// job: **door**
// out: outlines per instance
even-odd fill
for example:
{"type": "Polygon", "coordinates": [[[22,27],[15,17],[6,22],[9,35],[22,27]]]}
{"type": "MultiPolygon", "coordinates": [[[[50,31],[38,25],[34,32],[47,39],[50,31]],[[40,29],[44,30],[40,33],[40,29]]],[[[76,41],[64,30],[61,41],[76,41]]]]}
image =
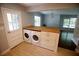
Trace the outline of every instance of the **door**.
{"type": "Polygon", "coordinates": [[[10,48],[14,47],[15,46],[23,41],[22,34],[22,29],[21,16],[21,12],[16,10],[4,8],[0,8],[2,9],[2,14],[3,16],[5,29],[8,42],[10,48]]]}
{"type": "Polygon", "coordinates": [[[60,26],[61,32],[59,43],[59,46],[67,49],[74,50],[76,46],[73,41],[74,33],[75,24],[77,19],[77,16],[75,15],[61,15],[60,19],[61,18],[60,26]]]}

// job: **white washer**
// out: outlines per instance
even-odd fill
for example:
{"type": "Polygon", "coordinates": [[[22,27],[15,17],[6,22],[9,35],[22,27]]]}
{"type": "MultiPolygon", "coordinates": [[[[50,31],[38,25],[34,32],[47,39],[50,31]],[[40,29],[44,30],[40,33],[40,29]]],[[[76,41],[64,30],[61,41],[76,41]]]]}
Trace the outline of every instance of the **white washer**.
{"type": "Polygon", "coordinates": [[[31,43],[31,38],[32,40],[31,35],[31,31],[26,29],[24,29],[24,40],[27,42],[31,43]]]}
{"type": "Polygon", "coordinates": [[[32,31],[32,36],[31,34],[32,40],[32,44],[39,46],[40,46],[40,38],[41,40],[40,32],[36,31],[32,31]]]}

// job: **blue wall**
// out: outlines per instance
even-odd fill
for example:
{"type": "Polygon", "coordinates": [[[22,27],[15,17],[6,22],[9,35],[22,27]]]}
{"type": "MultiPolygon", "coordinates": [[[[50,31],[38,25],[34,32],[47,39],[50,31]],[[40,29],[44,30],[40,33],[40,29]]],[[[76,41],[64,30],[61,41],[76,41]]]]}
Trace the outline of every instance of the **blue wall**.
{"type": "Polygon", "coordinates": [[[77,8],[73,8],[75,9],[64,9],[56,10],[44,11],[46,13],[41,12],[44,14],[44,19],[43,24],[44,22],[47,26],[48,27],[58,27],[59,29],[60,25],[60,16],[63,15],[79,15],[79,9],[77,8]]]}

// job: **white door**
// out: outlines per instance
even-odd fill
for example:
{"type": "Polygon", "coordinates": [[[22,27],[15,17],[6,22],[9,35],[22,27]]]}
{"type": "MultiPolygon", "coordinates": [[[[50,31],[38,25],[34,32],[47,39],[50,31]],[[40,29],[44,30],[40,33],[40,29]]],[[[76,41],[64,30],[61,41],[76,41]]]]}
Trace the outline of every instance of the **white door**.
{"type": "Polygon", "coordinates": [[[4,24],[7,38],[10,49],[11,48],[15,46],[23,41],[22,34],[22,29],[21,16],[21,12],[16,10],[4,8],[1,8],[4,21],[4,24]]]}

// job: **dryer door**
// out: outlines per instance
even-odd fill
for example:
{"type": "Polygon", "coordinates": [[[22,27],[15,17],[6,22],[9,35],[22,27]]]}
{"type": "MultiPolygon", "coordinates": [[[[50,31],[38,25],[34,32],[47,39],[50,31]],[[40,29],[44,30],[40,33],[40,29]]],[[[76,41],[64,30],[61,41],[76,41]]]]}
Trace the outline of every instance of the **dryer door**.
{"type": "Polygon", "coordinates": [[[30,30],[26,30],[25,28],[24,33],[24,40],[27,42],[31,43],[31,31],[30,30]]]}
{"type": "Polygon", "coordinates": [[[26,38],[30,38],[29,37],[28,33],[26,33],[24,34],[26,38]]]}
{"type": "Polygon", "coordinates": [[[37,41],[38,43],[39,39],[37,35],[33,35],[33,39],[36,43],[37,41]]]}

